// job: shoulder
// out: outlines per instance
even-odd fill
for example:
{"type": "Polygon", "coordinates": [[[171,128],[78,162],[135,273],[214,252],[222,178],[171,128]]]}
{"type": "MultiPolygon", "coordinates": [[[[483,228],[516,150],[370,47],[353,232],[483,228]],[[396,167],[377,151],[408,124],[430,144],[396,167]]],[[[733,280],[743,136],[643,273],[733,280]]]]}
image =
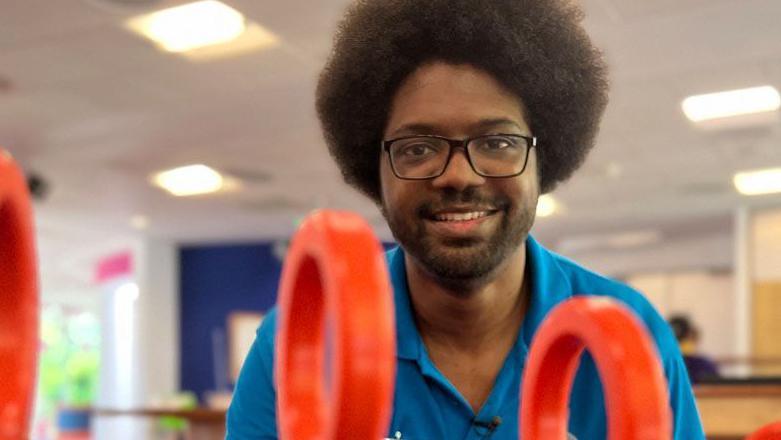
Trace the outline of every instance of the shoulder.
{"type": "Polygon", "coordinates": [[[572,287],[573,295],[599,296],[611,298],[627,306],[645,325],[655,340],[663,357],[678,356],[678,350],[674,337],[665,320],[647,298],[640,292],[624,283],[592,271],[565,257],[551,252],[553,260],[567,278],[572,287]]]}
{"type": "Polygon", "coordinates": [[[278,315],[278,310],[277,306],[274,306],[266,313],[260,326],[257,331],[257,336],[272,337],[273,339],[273,335],[276,331],[278,315]]]}
{"type": "Polygon", "coordinates": [[[263,320],[256,333],[256,343],[262,351],[274,353],[273,352],[274,343],[276,335],[278,316],[278,308],[275,306],[270,309],[263,319],[263,320]]]}

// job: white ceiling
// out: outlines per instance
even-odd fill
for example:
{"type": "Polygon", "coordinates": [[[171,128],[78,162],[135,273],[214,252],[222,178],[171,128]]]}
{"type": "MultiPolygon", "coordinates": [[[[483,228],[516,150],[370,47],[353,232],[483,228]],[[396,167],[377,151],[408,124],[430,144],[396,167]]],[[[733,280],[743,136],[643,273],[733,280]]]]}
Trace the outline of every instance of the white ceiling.
{"type": "MultiPolygon", "coordinates": [[[[346,208],[362,212],[382,231],[382,220],[370,203],[344,185],[324,146],[313,110],[314,81],[329,52],[332,32],[348,0],[232,0],[226,2],[279,36],[283,44],[272,50],[199,64],[162,52],[122,27],[123,20],[140,12],[183,2],[131,0],[0,0],[0,142],[27,168],[43,174],[53,184],[49,199],[36,205],[44,266],[69,273],[76,286],[83,281],[96,253],[133,232],[128,220],[138,213],[149,217],[148,235],[183,242],[217,241],[279,237],[289,234],[302,214],[316,207],[346,208]],[[152,171],[191,163],[206,163],[242,180],[242,188],[228,194],[190,199],[174,199],[147,184],[152,171]]],[[[781,197],[740,198],[731,187],[731,175],[739,170],[781,165],[781,125],[778,120],[741,129],[705,131],[689,124],[680,111],[680,101],[688,95],[765,84],[781,88],[781,0],[584,0],[588,30],[607,55],[612,71],[612,94],[597,147],[580,173],[554,193],[566,209],[558,216],[537,221],[536,234],[551,243],[577,236],[654,228],[670,239],[686,235],[729,233],[731,212],[740,205],[781,206],[781,197]]]]}

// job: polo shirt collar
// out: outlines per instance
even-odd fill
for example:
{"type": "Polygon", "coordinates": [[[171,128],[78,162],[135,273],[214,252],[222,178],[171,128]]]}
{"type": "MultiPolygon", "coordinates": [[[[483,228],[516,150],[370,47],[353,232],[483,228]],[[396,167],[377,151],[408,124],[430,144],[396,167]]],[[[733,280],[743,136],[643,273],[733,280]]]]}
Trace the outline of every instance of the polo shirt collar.
{"type": "Polygon", "coordinates": [[[413,314],[407,281],[404,253],[400,247],[396,247],[388,252],[387,257],[390,275],[394,293],[394,299],[396,319],[397,349],[397,357],[400,359],[417,360],[421,352],[422,342],[421,337],[417,329],[413,314]]]}
{"type": "Polygon", "coordinates": [[[521,339],[527,350],[538,327],[550,311],[557,305],[573,296],[573,288],[567,275],[560,264],[560,257],[550,252],[537,242],[530,234],[526,242],[527,252],[527,269],[530,280],[531,300],[521,330],[521,339]]]}

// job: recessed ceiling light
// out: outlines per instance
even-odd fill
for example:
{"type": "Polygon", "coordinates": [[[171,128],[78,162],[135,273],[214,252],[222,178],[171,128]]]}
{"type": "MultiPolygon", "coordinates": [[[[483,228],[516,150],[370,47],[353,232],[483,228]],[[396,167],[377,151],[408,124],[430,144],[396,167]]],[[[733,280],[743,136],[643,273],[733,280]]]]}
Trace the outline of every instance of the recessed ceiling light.
{"type": "Polygon", "coordinates": [[[259,25],[255,23],[247,23],[245,31],[238,37],[228,43],[208,46],[183,52],[180,54],[192,61],[202,62],[224,57],[235,56],[250,52],[264,49],[276,46],[279,42],[278,38],[272,33],[259,25]]]}
{"type": "Polygon", "coordinates": [[[152,178],[152,182],[175,196],[189,196],[212,193],[216,192],[222,189],[224,184],[224,178],[220,173],[205,165],[199,164],[176,168],[155,174],[152,178]]]}
{"type": "Polygon", "coordinates": [[[554,198],[551,195],[547,194],[539,197],[536,212],[536,217],[547,217],[552,216],[556,212],[558,208],[558,204],[554,198]]]}
{"type": "Polygon", "coordinates": [[[620,163],[612,161],[606,166],[605,171],[606,176],[612,179],[616,179],[620,178],[623,174],[623,168],[620,163]]]}
{"type": "Polygon", "coordinates": [[[760,195],[776,193],[781,193],[781,168],[758,170],[738,173],[733,177],[733,182],[737,190],[744,195],[760,195]]]}
{"type": "Polygon", "coordinates": [[[127,21],[126,25],[132,30],[143,35],[156,43],[164,50],[170,52],[184,52],[204,47],[226,43],[238,38],[246,29],[246,23],[243,15],[238,11],[216,0],[203,0],[135,17],[127,21]]]}
{"type": "Polygon", "coordinates": [[[149,225],[149,221],[148,217],[138,214],[140,215],[135,215],[131,217],[130,221],[130,225],[135,229],[140,230],[146,230],[149,225]]]}
{"type": "Polygon", "coordinates": [[[687,97],[682,103],[682,108],[688,119],[694,122],[702,122],[710,120],[727,118],[737,116],[776,111],[781,107],[781,97],[776,89],[771,86],[763,86],[687,97]]]}

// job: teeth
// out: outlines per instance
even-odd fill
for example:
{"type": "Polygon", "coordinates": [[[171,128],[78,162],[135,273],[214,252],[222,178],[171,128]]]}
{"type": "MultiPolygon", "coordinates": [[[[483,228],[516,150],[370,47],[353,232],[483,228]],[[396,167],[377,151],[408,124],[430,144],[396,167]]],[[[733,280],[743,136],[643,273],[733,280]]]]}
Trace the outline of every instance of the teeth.
{"type": "Polygon", "coordinates": [[[484,217],[488,215],[488,211],[477,211],[479,212],[455,213],[450,213],[438,214],[434,216],[437,221],[464,221],[473,220],[479,218],[484,217]]]}

